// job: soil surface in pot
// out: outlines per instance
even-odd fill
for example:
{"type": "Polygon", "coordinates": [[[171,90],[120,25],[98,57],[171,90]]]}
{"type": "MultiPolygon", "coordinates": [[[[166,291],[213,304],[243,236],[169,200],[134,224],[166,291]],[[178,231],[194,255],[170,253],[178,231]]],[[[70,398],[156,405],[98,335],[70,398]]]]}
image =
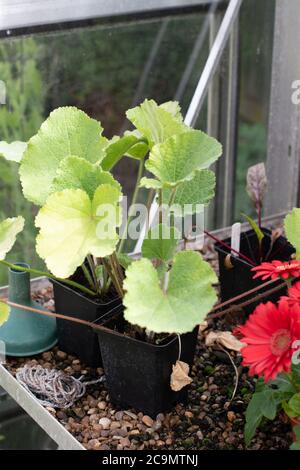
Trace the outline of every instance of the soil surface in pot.
{"type": "MultiPolygon", "coordinates": [[[[191,373],[193,380],[189,394],[188,404],[184,406],[179,404],[169,413],[158,415],[155,420],[132,409],[118,409],[111,404],[105,384],[90,386],[86,395],[75,403],[71,409],[64,410],[48,408],[49,412],[89,450],[130,449],[190,449],[199,450],[244,449],[243,429],[245,422],[244,412],[254,390],[254,382],[240,365],[240,356],[232,352],[232,357],[239,371],[239,383],[237,392],[232,400],[235,378],[235,373],[231,364],[222,362],[215,352],[204,345],[203,338],[199,336],[195,360],[191,373]]],[[[31,359],[20,358],[16,359],[10,358],[5,366],[13,373],[25,364],[39,364],[45,367],[59,369],[76,377],[84,375],[88,381],[103,375],[103,370],[85,367],[78,359],[55,348],[31,359]]],[[[278,417],[274,422],[264,421],[248,449],[256,450],[273,449],[271,450],[288,449],[292,441],[291,425],[278,417]]],[[[44,289],[35,295],[36,300],[40,300],[43,305],[51,309],[53,305],[51,289],[44,289]]],[[[219,323],[219,328],[225,325],[219,323]]]]}

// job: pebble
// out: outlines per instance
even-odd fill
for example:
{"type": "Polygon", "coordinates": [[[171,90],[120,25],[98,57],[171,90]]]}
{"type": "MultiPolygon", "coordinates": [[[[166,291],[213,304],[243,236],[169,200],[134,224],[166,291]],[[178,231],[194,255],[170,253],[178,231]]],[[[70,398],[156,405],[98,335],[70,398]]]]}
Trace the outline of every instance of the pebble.
{"type": "Polygon", "coordinates": [[[142,421],[146,426],[151,427],[152,427],[154,422],[152,418],[147,415],[145,415],[142,417],[142,421]]]}
{"type": "Polygon", "coordinates": [[[109,429],[109,428],[111,424],[111,420],[108,418],[107,418],[104,417],[99,420],[99,424],[102,426],[104,430],[109,429]]]}
{"type": "Polygon", "coordinates": [[[227,417],[228,421],[233,422],[236,418],[236,416],[234,412],[232,411],[228,411],[227,413],[227,417]]]}
{"type": "Polygon", "coordinates": [[[97,406],[100,410],[105,410],[107,407],[107,403],[104,401],[100,401],[97,406]]]}

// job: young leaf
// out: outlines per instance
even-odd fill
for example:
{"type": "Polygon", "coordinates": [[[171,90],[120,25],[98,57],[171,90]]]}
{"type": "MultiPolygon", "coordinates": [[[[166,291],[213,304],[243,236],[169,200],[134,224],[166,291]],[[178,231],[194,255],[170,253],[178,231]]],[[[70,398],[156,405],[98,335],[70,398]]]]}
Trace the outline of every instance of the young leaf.
{"type": "MultiPolygon", "coordinates": [[[[195,174],[192,180],[181,183],[177,188],[173,203],[175,209],[174,214],[182,216],[184,208],[184,215],[194,214],[195,213],[203,210],[203,205],[205,205],[215,196],[215,187],[216,181],[215,174],[209,170],[200,170],[195,172],[195,174]],[[176,206],[180,207],[179,208],[178,214],[176,210],[176,206]]],[[[164,203],[168,203],[171,190],[166,188],[163,193],[164,203]]]]}
{"type": "Polygon", "coordinates": [[[82,158],[71,156],[62,160],[52,184],[50,194],[61,191],[65,189],[81,189],[87,193],[91,199],[92,199],[95,192],[98,187],[103,184],[109,184],[120,190],[120,185],[109,172],[103,171],[98,164],[93,164],[82,158]]]}
{"type": "Polygon", "coordinates": [[[6,141],[1,141],[0,144],[0,157],[4,157],[6,160],[15,162],[20,163],[20,162],[27,147],[27,143],[25,142],[17,141],[10,143],[4,142],[6,141]]]}
{"type": "Polygon", "coordinates": [[[241,215],[247,220],[251,227],[254,231],[255,232],[259,242],[260,245],[265,235],[259,227],[257,223],[250,217],[247,215],[243,213],[241,215]]]}
{"type": "Polygon", "coordinates": [[[133,258],[128,255],[129,254],[123,253],[117,253],[117,257],[120,264],[125,270],[128,268],[133,261],[133,258]]]}
{"type": "Polygon", "coordinates": [[[102,129],[100,123],[86,115],[84,112],[74,107],[64,107],[54,110],[42,125],[38,133],[29,140],[28,145],[23,157],[20,168],[20,174],[24,197],[38,205],[43,205],[48,197],[50,188],[60,163],[65,158],[69,156],[77,156],[85,159],[93,163],[101,161],[105,154],[104,152],[107,142],[105,138],[101,137],[102,129]]]}
{"type": "Polygon", "coordinates": [[[15,218],[9,218],[5,220],[0,223],[0,260],[5,260],[6,254],[10,251],[14,244],[16,240],[17,235],[23,230],[25,221],[23,217],[19,216],[15,218]]]}
{"type": "Polygon", "coordinates": [[[142,137],[145,137],[148,141],[150,149],[155,144],[163,142],[171,136],[185,132],[189,129],[183,122],[179,122],[177,112],[175,116],[172,114],[174,111],[174,107],[171,114],[166,108],[170,111],[170,106],[166,105],[164,107],[158,106],[154,100],[148,100],[146,99],[140,106],[130,109],[126,113],[127,117],[133,124],[140,133],[142,137]]]}
{"type": "Polygon", "coordinates": [[[8,320],[10,312],[10,307],[5,303],[0,300],[0,327],[8,320]]]}
{"type": "Polygon", "coordinates": [[[260,203],[258,204],[262,205],[263,198],[267,188],[267,181],[265,165],[264,163],[259,163],[249,168],[247,174],[247,185],[246,189],[250,197],[255,204],[260,203]]]}
{"type": "Polygon", "coordinates": [[[45,206],[41,208],[36,218],[36,225],[40,230],[37,240],[37,251],[40,257],[45,260],[49,270],[57,277],[66,278],[73,274],[78,266],[81,266],[88,254],[98,257],[104,257],[110,255],[115,249],[118,239],[116,227],[120,225],[120,211],[119,204],[120,192],[118,188],[107,184],[99,185],[91,201],[86,192],[80,189],[69,189],[50,195],[46,202],[45,206]],[[105,208],[105,214],[100,214],[101,208],[105,208]],[[109,219],[106,212],[109,208],[109,219]]]}
{"type": "Polygon", "coordinates": [[[155,175],[158,180],[165,185],[171,187],[193,179],[197,170],[205,169],[218,159],[222,152],[222,146],[214,139],[201,131],[195,130],[190,131],[171,137],[162,144],[155,145],[152,149],[148,160],[146,163],[146,169],[155,175]]]}
{"type": "Polygon", "coordinates": [[[294,247],[296,250],[296,258],[300,260],[300,210],[299,208],[295,208],[285,217],[284,222],[285,232],[288,240],[294,247]]]}
{"type": "Polygon", "coordinates": [[[155,259],[167,262],[173,258],[177,245],[180,239],[180,232],[176,228],[167,226],[168,225],[159,224],[153,228],[148,231],[147,235],[144,240],[142,247],[142,256],[151,260],[155,259]]]}
{"type": "Polygon", "coordinates": [[[181,112],[181,108],[178,102],[176,101],[169,101],[159,105],[159,107],[163,109],[169,113],[180,123],[184,122],[183,121],[183,117],[181,112]]]}
{"type": "Polygon", "coordinates": [[[208,263],[204,261],[199,253],[188,251],[177,253],[174,258],[174,262],[169,274],[169,280],[167,288],[163,291],[160,285],[158,274],[149,259],[142,259],[132,263],[126,272],[126,278],[124,282],[124,288],[126,292],[124,299],[124,304],[126,308],[124,316],[126,320],[133,324],[157,333],[185,333],[193,330],[195,326],[201,323],[216,301],[217,297],[212,284],[217,282],[216,274],[208,263]]]}
{"type": "Polygon", "coordinates": [[[101,163],[101,167],[106,171],[110,171],[116,164],[124,155],[128,154],[134,158],[138,158],[139,159],[144,158],[148,151],[148,145],[141,137],[137,137],[133,132],[125,134],[122,138],[113,138],[109,143],[106,149],[106,154],[101,163]],[[138,152],[133,151],[138,146],[138,152]]]}

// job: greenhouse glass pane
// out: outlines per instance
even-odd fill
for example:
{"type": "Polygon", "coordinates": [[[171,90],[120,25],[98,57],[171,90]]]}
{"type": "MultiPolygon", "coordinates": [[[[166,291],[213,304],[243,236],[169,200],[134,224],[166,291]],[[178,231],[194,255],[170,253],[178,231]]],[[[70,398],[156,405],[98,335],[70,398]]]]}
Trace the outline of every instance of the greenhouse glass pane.
{"type": "Polygon", "coordinates": [[[245,190],[247,169],[252,165],[266,161],[269,103],[270,99],[273,38],[275,0],[244,0],[241,10],[240,23],[240,69],[239,73],[240,85],[238,119],[238,139],[236,163],[235,202],[235,208],[234,212],[235,220],[240,220],[240,213],[244,212],[252,216],[256,215],[253,206],[245,190]]]}
{"type": "MultiPolygon", "coordinates": [[[[101,121],[107,137],[123,132],[129,125],[125,118],[125,111],[147,97],[161,102],[170,100],[179,94],[180,102],[185,113],[208,55],[209,49],[208,35],[209,31],[209,19],[206,9],[168,16],[114,23],[100,21],[92,26],[83,25],[67,29],[65,25],[58,25],[55,31],[5,38],[0,40],[0,78],[6,84],[7,92],[6,105],[0,106],[0,140],[27,140],[34,134],[50,111],[59,106],[74,105],[101,121]],[[188,65],[190,70],[183,84],[182,79],[188,65]]],[[[18,181],[16,164],[0,161],[0,204],[1,218],[22,214],[26,220],[26,227],[9,259],[15,261],[28,260],[34,267],[43,267],[35,252],[35,239],[34,216],[37,210],[23,198],[18,181]]],[[[137,161],[124,158],[116,167],[115,174],[124,188],[124,193],[131,196],[134,185],[134,176],[137,171],[137,161]]],[[[3,269],[0,273],[0,285],[7,281],[3,269]]],[[[146,201],[146,194],[141,191],[140,200],[146,201]]],[[[205,110],[201,116],[201,122],[205,122],[205,110]]]]}

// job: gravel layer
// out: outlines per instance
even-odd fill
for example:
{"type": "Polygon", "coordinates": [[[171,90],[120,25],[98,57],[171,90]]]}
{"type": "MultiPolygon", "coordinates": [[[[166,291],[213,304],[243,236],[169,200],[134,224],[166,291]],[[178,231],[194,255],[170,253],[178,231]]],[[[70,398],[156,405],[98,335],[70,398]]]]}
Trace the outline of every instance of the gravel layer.
{"type": "MultiPolygon", "coordinates": [[[[88,393],[71,408],[66,410],[47,408],[52,415],[89,450],[121,450],[125,449],[138,450],[148,449],[201,450],[245,449],[243,431],[245,421],[244,414],[254,389],[254,382],[240,365],[240,356],[232,352],[232,357],[239,371],[239,384],[235,395],[232,399],[235,381],[235,370],[224,352],[212,350],[204,345],[203,337],[199,336],[195,360],[191,373],[193,381],[190,387],[187,404],[178,404],[170,413],[160,414],[154,419],[133,409],[119,409],[110,402],[109,395],[104,383],[88,387],[88,393]]],[[[34,365],[39,364],[47,368],[59,369],[78,378],[83,374],[87,380],[95,380],[105,374],[101,368],[93,369],[87,367],[76,357],[54,348],[53,350],[29,359],[19,358],[8,359],[7,367],[13,374],[26,363],[34,365]]],[[[290,425],[280,415],[276,420],[263,422],[248,448],[254,450],[276,450],[289,448],[292,438],[290,425]]],[[[54,305],[51,288],[35,293],[34,297],[51,311],[54,305]]],[[[217,329],[230,329],[239,317],[219,320],[211,327],[217,329]]],[[[205,249],[205,258],[217,269],[216,255],[210,243],[205,249]]]]}
{"type": "MultiPolygon", "coordinates": [[[[204,345],[203,340],[200,335],[195,360],[191,375],[194,381],[191,385],[187,405],[179,404],[169,413],[158,415],[155,420],[133,409],[120,409],[111,404],[105,384],[89,386],[87,394],[68,410],[63,410],[48,408],[49,413],[55,416],[67,430],[73,434],[87,449],[95,450],[126,449],[191,449],[195,450],[220,449],[244,449],[243,429],[244,425],[244,413],[254,388],[254,383],[240,365],[240,357],[232,354],[239,371],[239,384],[235,397],[231,401],[235,380],[235,374],[232,364],[224,362],[225,353],[213,351],[204,345]]],[[[21,358],[12,358],[8,360],[7,367],[13,373],[26,363],[34,365],[39,364],[47,368],[59,369],[78,378],[83,374],[88,381],[98,378],[104,374],[102,368],[92,369],[87,367],[77,358],[56,348],[28,360],[21,358]]],[[[272,422],[267,421],[263,423],[249,448],[254,450],[273,449],[288,449],[292,439],[290,426],[280,417],[272,422]]],[[[44,290],[34,296],[49,308],[53,307],[51,290],[44,290]]]]}

